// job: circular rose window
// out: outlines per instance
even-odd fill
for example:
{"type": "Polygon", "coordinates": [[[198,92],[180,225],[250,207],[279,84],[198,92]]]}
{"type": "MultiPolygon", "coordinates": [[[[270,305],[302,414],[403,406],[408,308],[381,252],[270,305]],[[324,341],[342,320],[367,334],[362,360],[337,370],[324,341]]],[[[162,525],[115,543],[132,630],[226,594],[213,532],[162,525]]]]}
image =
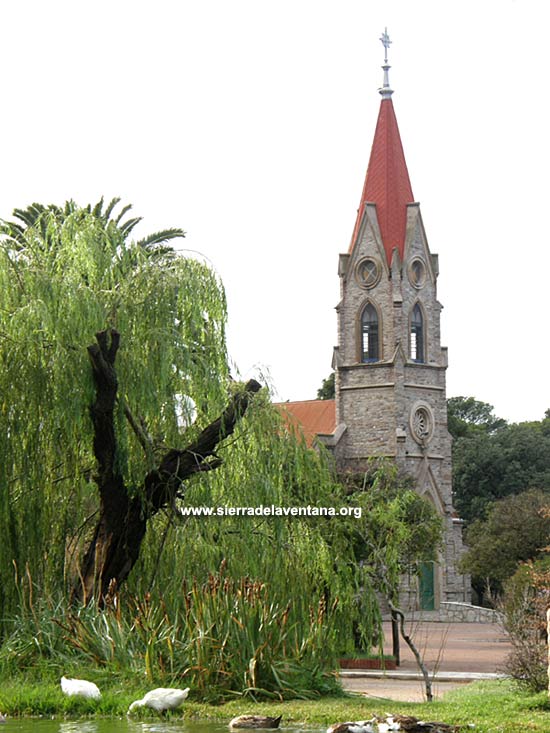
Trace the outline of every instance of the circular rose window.
{"type": "Polygon", "coordinates": [[[372,258],[365,258],[359,262],[356,268],[356,278],[359,284],[363,287],[369,289],[375,286],[379,281],[381,273],[379,262],[372,258]]]}
{"type": "Polygon", "coordinates": [[[426,403],[418,403],[413,406],[410,419],[410,427],[412,435],[416,442],[422,445],[427,444],[432,438],[434,422],[431,408],[426,403]]]}

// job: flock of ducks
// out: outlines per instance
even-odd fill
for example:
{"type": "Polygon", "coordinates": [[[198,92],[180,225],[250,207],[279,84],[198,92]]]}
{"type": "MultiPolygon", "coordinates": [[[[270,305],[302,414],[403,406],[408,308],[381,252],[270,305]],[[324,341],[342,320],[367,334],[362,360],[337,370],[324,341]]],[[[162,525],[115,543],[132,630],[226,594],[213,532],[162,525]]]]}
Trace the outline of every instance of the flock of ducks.
{"type": "MultiPolygon", "coordinates": [[[[349,722],[333,724],[327,729],[327,733],[392,733],[395,731],[400,731],[404,733],[457,733],[464,728],[462,727],[434,721],[424,721],[412,716],[396,715],[386,715],[383,717],[377,716],[365,721],[349,722]]],[[[466,726],[469,728],[473,726],[466,726]]]]}
{"type": "MultiPolygon", "coordinates": [[[[393,733],[399,731],[406,733],[457,733],[462,727],[439,722],[422,721],[412,716],[388,715],[382,717],[376,716],[369,720],[337,723],[328,727],[326,733],[393,733]]],[[[156,688],[146,693],[144,697],[131,703],[127,712],[128,716],[137,708],[148,707],[158,712],[163,712],[180,707],[188,696],[190,688],[181,689],[175,688],[156,688]]],[[[61,687],[63,693],[68,696],[77,696],[97,700],[101,698],[101,693],[95,682],[62,676],[61,687]]],[[[275,717],[255,715],[241,715],[232,719],[229,724],[230,729],[275,729],[279,727],[281,716],[275,717]]],[[[0,713],[0,723],[6,722],[5,717],[0,713]]]]}

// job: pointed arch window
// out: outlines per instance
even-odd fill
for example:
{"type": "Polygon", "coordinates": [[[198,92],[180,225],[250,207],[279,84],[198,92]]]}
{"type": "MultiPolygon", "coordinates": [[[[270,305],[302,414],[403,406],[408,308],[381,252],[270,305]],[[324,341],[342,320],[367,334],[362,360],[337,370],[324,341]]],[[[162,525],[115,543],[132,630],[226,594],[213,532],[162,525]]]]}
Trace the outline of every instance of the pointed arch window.
{"type": "Polygon", "coordinates": [[[363,310],[361,318],[361,361],[364,363],[374,362],[379,360],[379,321],[376,309],[372,303],[368,303],[363,310]]]}
{"type": "Polygon", "coordinates": [[[411,317],[410,340],[410,355],[412,360],[418,362],[423,363],[425,360],[424,347],[424,321],[422,311],[420,306],[417,302],[413,309],[411,317]]]}

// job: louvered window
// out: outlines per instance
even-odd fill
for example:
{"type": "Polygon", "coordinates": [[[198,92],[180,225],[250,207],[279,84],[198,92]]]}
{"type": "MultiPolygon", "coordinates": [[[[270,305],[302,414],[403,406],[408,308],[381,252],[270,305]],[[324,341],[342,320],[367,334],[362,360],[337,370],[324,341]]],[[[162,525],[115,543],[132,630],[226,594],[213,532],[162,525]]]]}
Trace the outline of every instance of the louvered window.
{"type": "Polygon", "coordinates": [[[379,330],[378,315],[376,310],[370,302],[364,309],[362,314],[361,321],[362,347],[362,363],[374,362],[379,360],[379,330]]]}
{"type": "Polygon", "coordinates": [[[417,362],[423,363],[425,359],[424,356],[424,332],[422,311],[418,303],[413,308],[411,320],[410,343],[410,353],[411,359],[417,362]]]}

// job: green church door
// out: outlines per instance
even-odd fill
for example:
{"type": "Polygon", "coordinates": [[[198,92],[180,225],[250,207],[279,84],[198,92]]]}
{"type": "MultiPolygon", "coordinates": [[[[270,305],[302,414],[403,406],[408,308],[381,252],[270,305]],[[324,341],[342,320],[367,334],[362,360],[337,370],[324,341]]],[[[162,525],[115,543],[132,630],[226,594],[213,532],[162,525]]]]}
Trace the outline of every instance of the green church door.
{"type": "Polygon", "coordinates": [[[419,585],[419,591],[420,609],[423,610],[430,611],[435,609],[435,582],[434,578],[435,574],[435,562],[425,562],[420,564],[419,585]]]}

